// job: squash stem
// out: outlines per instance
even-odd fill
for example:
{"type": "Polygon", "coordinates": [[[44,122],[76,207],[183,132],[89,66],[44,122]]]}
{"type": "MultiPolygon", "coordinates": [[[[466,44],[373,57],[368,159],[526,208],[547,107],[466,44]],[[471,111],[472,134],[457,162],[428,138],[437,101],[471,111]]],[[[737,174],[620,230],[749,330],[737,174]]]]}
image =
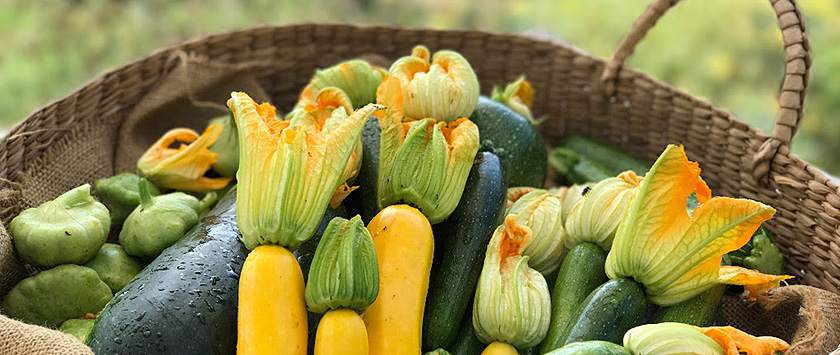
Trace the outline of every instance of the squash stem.
{"type": "Polygon", "coordinates": [[[145,178],[141,178],[138,183],[139,193],[141,203],[141,207],[144,209],[151,207],[153,203],[153,197],[151,194],[149,187],[150,182],[148,182],[145,178]]]}

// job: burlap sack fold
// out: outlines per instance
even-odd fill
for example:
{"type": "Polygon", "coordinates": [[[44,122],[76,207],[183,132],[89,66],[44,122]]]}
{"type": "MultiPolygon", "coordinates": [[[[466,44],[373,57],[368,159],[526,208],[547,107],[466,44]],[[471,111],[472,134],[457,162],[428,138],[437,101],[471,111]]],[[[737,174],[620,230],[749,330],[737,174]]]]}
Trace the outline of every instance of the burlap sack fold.
{"type": "Polygon", "coordinates": [[[33,325],[26,324],[0,315],[0,354],[7,355],[94,355],[90,348],[80,342],[75,338],[59,331],[33,325]]]}
{"type": "Polygon", "coordinates": [[[761,336],[767,335],[779,337],[787,341],[792,345],[787,355],[826,354],[840,347],[840,295],[817,288],[801,285],[793,285],[773,289],[758,296],[756,301],[750,301],[745,298],[727,294],[724,298],[722,305],[724,316],[729,324],[754,335],[761,336]]]}

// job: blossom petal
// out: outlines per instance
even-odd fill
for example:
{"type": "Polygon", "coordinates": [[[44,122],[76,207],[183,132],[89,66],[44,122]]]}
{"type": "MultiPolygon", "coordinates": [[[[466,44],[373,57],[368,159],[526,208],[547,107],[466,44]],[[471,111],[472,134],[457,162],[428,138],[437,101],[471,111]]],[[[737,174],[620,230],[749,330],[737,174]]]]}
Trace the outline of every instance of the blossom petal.
{"type": "Polygon", "coordinates": [[[785,275],[776,275],[764,274],[751,269],[735,266],[721,266],[719,272],[719,282],[731,285],[743,285],[746,291],[750,292],[750,299],[755,300],[758,295],[772,288],[779,287],[781,281],[793,278],[793,276],[785,275]]]}
{"type": "Polygon", "coordinates": [[[778,338],[766,336],[756,337],[733,327],[727,326],[723,327],[715,327],[699,328],[703,333],[717,342],[726,351],[727,355],[771,355],[779,351],[785,352],[790,348],[789,344],[778,338]]]}

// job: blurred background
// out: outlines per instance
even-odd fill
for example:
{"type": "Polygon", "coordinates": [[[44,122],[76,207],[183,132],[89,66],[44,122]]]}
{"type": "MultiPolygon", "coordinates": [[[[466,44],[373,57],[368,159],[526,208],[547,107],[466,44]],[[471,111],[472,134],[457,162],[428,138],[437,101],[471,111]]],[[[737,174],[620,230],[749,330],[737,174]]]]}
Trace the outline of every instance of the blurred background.
{"type": "MultiPolygon", "coordinates": [[[[537,0],[533,1],[391,0],[232,1],[226,0],[164,1],[106,1],[102,0],[48,1],[0,0],[0,135],[37,108],[68,93],[103,72],[167,46],[208,34],[266,24],[282,24],[306,22],[337,22],[445,29],[475,29],[512,33],[535,30],[549,33],[599,57],[608,58],[633,21],[648,6],[649,0],[537,0]]],[[[771,132],[778,107],[776,100],[785,64],[780,32],[772,8],[766,0],[689,0],[679,5],[666,15],[636,50],[628,65],[733,112],[737,117],[766,132],[771,132]]],[[[840,0],[799,0],[805,15],[814,58],[803,126],[794,140],[793,151],[807,161],[834,175],[840,174],[840,86],[840,0]]]]}

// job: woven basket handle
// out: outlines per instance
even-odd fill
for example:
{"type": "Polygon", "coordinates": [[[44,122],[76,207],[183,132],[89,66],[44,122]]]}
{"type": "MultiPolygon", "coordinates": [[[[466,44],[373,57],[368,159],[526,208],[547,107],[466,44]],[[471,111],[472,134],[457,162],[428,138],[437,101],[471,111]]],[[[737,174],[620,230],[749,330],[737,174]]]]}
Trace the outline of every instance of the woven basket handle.
{"type": "MultiPolygon", "coordinates": [[[[762,145],[751,161],[754,178],[758,181],[770,171],[770,162],[782,145],[789,145],[801,122],[803,115],[804,101],[808,84],[811,61],[809,41],[805,31],[805,23],[801,12],[794,0],[769,0],[776,13],[783,36],[786,60],[785,75],[779,100],[780,108],[772,135],[762,145]]],[[[676,4],[680,0],[654,0],[644,12],[634,23],[629,32],[622,40],[610,61],[606,64],[601,78],[605,94],[610,97],[615,93],[618,73],[628,57],[633,53],[635,47],[666,11],[676,4]]]]}

